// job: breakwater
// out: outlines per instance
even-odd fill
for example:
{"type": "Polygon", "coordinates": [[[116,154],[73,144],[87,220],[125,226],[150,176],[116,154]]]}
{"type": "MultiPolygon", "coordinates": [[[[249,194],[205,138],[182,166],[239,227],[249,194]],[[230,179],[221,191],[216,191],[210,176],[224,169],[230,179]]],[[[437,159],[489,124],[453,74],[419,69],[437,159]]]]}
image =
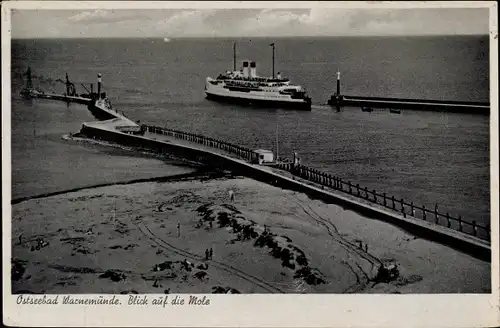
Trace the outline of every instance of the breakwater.
{"type": "Polygon", "coordinates": [[[337,86],[336,93],[331,96],[327,103],[328,105],[336,107],[338,111],[342,107],[362,107],[366,106],[378,108],[401,109],[437,111],[460,113],[467,113],[489,115],[490,111],[490,103],[482,102],[446,101],[439,100],[419,99],[402,98],[380,97],[342,95],[341,92],[340,71],[337,74],[337,86]]]}
{"type": "MultiPolygon", "coordinates": [[[[331,174],[310,168],[304,165],[295,165],[292,163],[279,163],[274,166],[281,170],[289,172],[294,176],[302,178],[333,190],[342,192],[373,204],[377,204],[398,213],[404,217],[412,217],[444,226],[448,228],[487,240],[490,240],[490,227],[480,225],[475,221],[468,221],[460,216],[455,217],[447,213],[443,213],[439,212],[439,205],[435,205],[434,209],[428,209],[424,206],[419,206],[410,201],[392,196],[363,187],[350,181],[346,181],[341,178],[331,174]]],[[[145,125],[145,130],[152,133],[164,135],[175,138],[222,150],[245,160],[252,160],[255,156],[252,150],[220,140],[211,138],[196,134],[161,127],[145,125]]]]}
{"type": "Polygon", "coordinates": [[[490,111],[490,105],[487,103],[467,102],[447,101],[416,99],[373,97],[355,96],[343,95],[339,97],[334,96],[327,102],[331,106],[338,107],[353,106],[357,107],[368,106],[378,108],[401,109],[417,110],[438,111],[460,113],[467,113],[489,115],[490,111]]]}

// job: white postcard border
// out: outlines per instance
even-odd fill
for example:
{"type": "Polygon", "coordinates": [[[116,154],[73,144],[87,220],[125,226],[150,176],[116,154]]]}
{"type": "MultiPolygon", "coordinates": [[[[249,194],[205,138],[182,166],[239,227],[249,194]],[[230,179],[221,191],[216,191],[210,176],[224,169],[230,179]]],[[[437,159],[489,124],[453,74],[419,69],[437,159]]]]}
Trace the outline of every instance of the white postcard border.
{"type": "MultiPolygon", "coordinates": [[[[351,326],[378,327],[400,326],[423,327],[431,326],[462,327],[494,326],[500,324],[499,307],[499,241],[498,128],[498,27],[496,2],[345,2],[205,2],[87,1],[23,1],[19,2],[3,2],[2,7],[2,165],[3,304],[4,324],[15,326],[206,326],[242,327],[261,326],[299,327],[340,327],[351,326]],[[115,295],[124,305],[119,306],[103,305],[86,306],[74,305],[53,305],[23,306],[17,304],[18,296],[11,294],[10,274],[11,242],[11,219],[10,104],[11,91],[10,86],[10,9],[113,9],[194,8],[198,9],[215,8],[310,8],[316,6],[334,8],[417,8],[471,8],[490,7],[490,67],[491,113],[490,118],[491,202],[492,294],[406,295],[264,295],[209,295],[211,305],[189,306],[127,306],[128,295],[115,295]]],[[[150,300],[167,295],[147,294],[150,300]]],[[[98,298],[100,295],[79,295],[86,298],[98,298]]],[[[177,295],[168,295],[171,300],[177,295]]],[[[181,294],[185,299],[190,296],[181,294]]]]}

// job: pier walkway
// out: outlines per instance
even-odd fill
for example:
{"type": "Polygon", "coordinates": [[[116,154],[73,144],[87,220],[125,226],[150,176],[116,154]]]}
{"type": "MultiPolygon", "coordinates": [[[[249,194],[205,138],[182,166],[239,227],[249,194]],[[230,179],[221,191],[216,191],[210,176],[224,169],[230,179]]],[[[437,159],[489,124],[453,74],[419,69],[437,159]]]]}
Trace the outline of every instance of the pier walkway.
{"type": "MultiPolygon", "coordinates": [[[[314,188],[318,191],[332,193],[338,198],[341,197],[343,202],[356,202],[363,206],[367,206],[376,210],[381,211],[394,217],[394,219],[402,220],[423,227],[430,227],[441,230],[445,235],[450,233],[462,235],[467,239],[475,243],[487,246],[489,235],[486,231],[477,238],[477,230],[475,237],[472,232],[464,233],[449,224],[447,226],[439,225],[430,220],[431,215],[429,215],[429,220],[424,220],[416,215],[414,208],[419,208],[419,207],[408,204],[406,212],[396,210],[395,207],[391,209],[390,202],[392,198],[386,197],[387,202],[385,206],[380,203],[356,194],[352,189],[357,189],[353,184],[350,191],[346,190],[340,191],[338,187],[330,186],[326,184],[312,181],[292,173],[288,167],[292,164],[284,163],[269,165],[258,165],[249,163],[248,161],[229,151],[217,149],[216,153],[240,162],[250,165],[255,168],[266,171],[274,175],[277,175],[307,186],[314,188]],[[414,207],[410,211],[410,205],[414,207]]],[[[209,152],[214,152],[214,148],[209,146],[201,145],[195,142],[187,140],[180,140],[173,136],[162,134],[147,132],[145,137],[180,145],[187,147],[191,147],[209,152]]],[[[278,180],[274,181],[268,181],[272,184],[279,186],[278,180]]],[[[464,221],[462,225],[471,224],[464,221]]],[[[450,221],[448,214],[448,222],[450,221]]]]}
{"type": "MultiPolygon", "coordinates": [[[[226,156],[235,160],[242,160],[239,156],[227,150],[221,149],[214,149],[214,147],[202,144],[197,143],[193,141],[185,140],[175,137],[171,135],[164,134],[160,134],[147,131],[144,135],[144,137],[152,139],[176,144],[187,147],[193,147],[204,151],[211,152],[215,151],[219,154],[226,156]]],[[[247,162],[247,159],[242,161],[247,162]]]]}
{"type": "Polygon", "coordinates": [[[87,104],[87,105],[91,103],[92,99],[78,96],[68,96],[64,94],[57,94],[41,92],[34,90],[26,90],[22,93],[24,97],[29,98],[35,98],[53,100],[57,100],[66,102],[71,103],[71,102],[83,104],[87,104]]]}

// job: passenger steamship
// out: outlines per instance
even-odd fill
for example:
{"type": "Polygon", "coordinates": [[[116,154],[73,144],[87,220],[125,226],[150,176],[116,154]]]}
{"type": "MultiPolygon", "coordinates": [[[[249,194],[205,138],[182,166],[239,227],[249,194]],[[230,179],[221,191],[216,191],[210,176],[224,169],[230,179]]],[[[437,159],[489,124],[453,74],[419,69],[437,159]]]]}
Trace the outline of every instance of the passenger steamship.
{"type": "Polygon", "coordinates": [[[273,77],[262,77],[257,75],[256,62],[247,60],[243,61],[241,70],[236,70],[236,57],[234,54],[234,66],[233,71],[228,71],[224,74],[220,74],[216,79],[209,77],[206,78],[205,89],[207,99],[225,102],[229,102],[260,106],[271,107],[291,108],[305,110],[311,110],[311,99],[304,88],[298,85],[294,85],[290,83],[289,79],[283,78],[279,72],[274,78],[274,44],[270,44],[273,46],[273,77]]]}

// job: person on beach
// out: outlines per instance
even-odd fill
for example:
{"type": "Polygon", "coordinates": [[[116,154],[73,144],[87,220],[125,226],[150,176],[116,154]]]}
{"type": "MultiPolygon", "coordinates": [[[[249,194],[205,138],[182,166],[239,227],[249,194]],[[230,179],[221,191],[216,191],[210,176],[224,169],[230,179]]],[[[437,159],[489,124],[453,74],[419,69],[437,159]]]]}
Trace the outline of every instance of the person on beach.
{"type": "Polygon", "coordinates": [[[232,202],[236,199],[235,198],[233,190],[229,190],[229,195],[231,203],[232,202]]]}
{"type": "Polygon", "coordinates": [[[209,255],[209,251],[207,248],[205,251],[206,260],[209,260],[210,254],[209,255]]]}
{"type": "Polygon", "coordinates": [[[213,259],[213,250],[211,247],[209,253],[209,258],[212,259],[213,259]]]}
{"type": "Polygon", "coordinates": [[[180,223],[177,223],[177,237],[180,237],[180,223]]]}

